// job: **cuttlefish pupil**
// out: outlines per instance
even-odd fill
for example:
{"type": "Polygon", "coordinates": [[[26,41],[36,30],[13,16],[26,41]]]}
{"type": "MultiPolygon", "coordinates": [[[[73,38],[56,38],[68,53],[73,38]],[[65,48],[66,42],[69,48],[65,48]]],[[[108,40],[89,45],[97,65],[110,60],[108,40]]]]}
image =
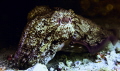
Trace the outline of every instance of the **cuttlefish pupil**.
{"type": "Polygon", "coordinates": [[[63,17],[62,19],[59,19],[59,23],[60,25],[69,24],[71,21],[71,19],[67,17],[63,17]]]}

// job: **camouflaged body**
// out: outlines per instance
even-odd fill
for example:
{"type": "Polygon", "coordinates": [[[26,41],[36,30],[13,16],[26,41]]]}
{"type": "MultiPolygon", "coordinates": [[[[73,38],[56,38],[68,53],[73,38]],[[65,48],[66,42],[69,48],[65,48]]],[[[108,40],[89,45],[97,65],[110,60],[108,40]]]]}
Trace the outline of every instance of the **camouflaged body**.
{"type": "Polygon", "coordinates": [[[17,67],[26,68],[33,65],[38,62],[40,63],[47,64],[55,55],[57,51],[61,51],[74,52],[82,52],[82,48],[83,49],[86,51],[88,51],[85,46],[86,44],[90,46],[92,49],[92,46],[95,46],[102,42],[103,40],[111,35],[113,35],[112,33],[105,30],[99,26],[87,19],[82,17],[82,16],[75,14],[73,10],[69,9],[69,10],[62,9],[60,8],[56,8],[53,10],[46,6],[37,6],[29,13],[28,14],[28,22],[25,28],[20,41],[19,44],[18,50],[15,54],[14,58],[15,62],[15,64],[17,67]],[[71,42],[75,42],[73,41],[85,42],[78,45],[71,44],[71,42]]]}

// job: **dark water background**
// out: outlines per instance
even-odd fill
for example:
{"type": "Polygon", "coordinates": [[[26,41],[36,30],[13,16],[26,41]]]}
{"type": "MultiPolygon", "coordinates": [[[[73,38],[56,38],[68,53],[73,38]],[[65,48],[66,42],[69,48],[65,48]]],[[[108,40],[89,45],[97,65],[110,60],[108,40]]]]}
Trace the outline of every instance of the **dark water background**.
{"type": "Polygon", "coordinates": [[[21,34],[27,22],[27,15],[30,10],[32,10],[35,6],[40,5],[47,5],[51,7],[61,7],[67,9],[73,9],[75,12],[76,13],[81,15],[87,18],[91,19],[99,24],[110,23],[120,23],[119,18],[120,14],[120,1],[118,0],[87,0],[1,0],[0,3],[0,48],[8,47],[13,46],[17,46],[20,39],[21,34]]]}

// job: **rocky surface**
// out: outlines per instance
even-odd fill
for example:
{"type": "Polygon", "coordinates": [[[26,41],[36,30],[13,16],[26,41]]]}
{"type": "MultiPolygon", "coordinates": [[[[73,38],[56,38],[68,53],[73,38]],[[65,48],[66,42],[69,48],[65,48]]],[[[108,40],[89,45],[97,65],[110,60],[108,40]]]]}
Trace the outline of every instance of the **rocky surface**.
{"type": "Polygon", "coordinates": [[[32,67],[27,69],[27,70],[24,71],[48,71],[47,67],[45,65],[38,63],[36,64],[34,64],[36,65],[32,67]]]}
{"type": "Polygon", "coordinates": [[[75,55],[68,57],[70,56],[66,55],[66,58],[64,62],[60,62],[60,60],[58,60],[58,64],[56,68],[53,67],[53,66],[49,68],[49,71],[92,71],[90,70],[95,71],[119,71],[120,69],[120,60],[119,62],[120,58],[119,60],[120,56],[120,53],[116,51],[118,47],[119,49],[120,47],[120,42],[119,40],[115,46],[113,46],[110,41],[109,45],[106,46],[105,49],[99,52],[94,56],[90,56],[89,54],[80,54],[82,55],[78,54],[73,54],[75,55]]]}
{"type": "MultiPolygon", "coordinates": [[[[120,69],[120,52],[116,52],[118,51],[118,48],[120,48],[120,39],[116,44],[114,47],[111,42],[108,43],[110,44],[106,46],[103,50],[99,52],[95,55],[93,56],[89,56],[91,55],[87,53],[83,54],[79,53],[80,54],[75,54],[75,53],[70,55],[64,54],[60,54],[62,55],[57,54],[57,56],[59,55],[58,59],[56,56],[52,61],[50,61],[47,65],[47,69],[45,65],[41,64],[38,64],[40,63],[34,65],[34,66],[29,68],[25,70],[17,70],[18,71],[35,71],[44,69],[42,70],[45,71],[46,70],[51,71],[91,71],[89,70],[96,71],[119,71],[120,69]]],[[[11,69],[5,66],[0,66],[0,70],[3,71],[1,70],[6,71],[17,71],[15,70],[17,69],[12,69],[11,67],[11,69]]],[[[2,57],[0,60],[2,61],[2,57]]],[[[6,51],[8,51],[7,49],[6,51]]]]}

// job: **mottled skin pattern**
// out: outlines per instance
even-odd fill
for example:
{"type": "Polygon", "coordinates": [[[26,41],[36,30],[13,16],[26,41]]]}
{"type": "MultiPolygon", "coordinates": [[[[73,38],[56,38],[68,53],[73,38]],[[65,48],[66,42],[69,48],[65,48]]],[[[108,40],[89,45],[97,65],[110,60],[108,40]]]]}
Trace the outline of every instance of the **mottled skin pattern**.
{"type": "Polygon", "coordinates": [[[99,51],[104,47],[102,46],[99,47],[100,44],[105,45],[107,41],[111,40],[112,33],[105,30],[95,24],[89,20],[80,16],[80,15],[75,14],[73,10],[69,9],[69,10],[58,8],[53,9],[53,10],[48,7],[44,6],[38,6],[32,10],[28,15],[28,22],[22,35],[19,45],[18,50],[15,54],[14,58],[15,64],[15,66],[21,69],[26,68],[27,68],[32,65],[33,65],[38,62],[41,63],[46,64],[55,56],[56,52],[62,50],[60,51],[73,52],[81,52],[82,49],[79,47],[83,47],[83,48],[91,53],[94,53],[99,51]],[[108,40],[105,40],[106,39],[108,40]]]}

